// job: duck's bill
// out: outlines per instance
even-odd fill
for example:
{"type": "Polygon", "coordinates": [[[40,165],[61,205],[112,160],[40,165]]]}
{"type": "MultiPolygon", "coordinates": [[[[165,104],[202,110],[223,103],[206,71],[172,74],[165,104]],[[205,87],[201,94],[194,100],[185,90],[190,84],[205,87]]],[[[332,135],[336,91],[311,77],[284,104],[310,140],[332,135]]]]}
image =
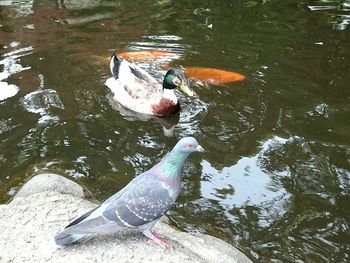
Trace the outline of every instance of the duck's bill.
{"type": "Polygon", "coordinates": [[[190,97],[192,97],[196,95],[196,93],[191,89],[190,89],[186,83],[182,82],[180,85],[179,89],[184,93],[190,97]]]}

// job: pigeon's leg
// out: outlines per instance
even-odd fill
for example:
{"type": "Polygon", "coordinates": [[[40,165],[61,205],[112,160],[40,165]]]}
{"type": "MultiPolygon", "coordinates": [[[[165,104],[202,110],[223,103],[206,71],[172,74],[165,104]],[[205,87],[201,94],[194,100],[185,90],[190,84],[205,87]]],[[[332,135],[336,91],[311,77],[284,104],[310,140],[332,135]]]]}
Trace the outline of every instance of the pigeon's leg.
{"type": "Polygon", "coordinates": [[[153,233],[152,232],[150,229],[145,229],[147,230],[143,231],[143,234],[147,237],[154,243],[158,244],[160,246],[165,249],[168,249],[172,247],[172,245],[153,233]]]}

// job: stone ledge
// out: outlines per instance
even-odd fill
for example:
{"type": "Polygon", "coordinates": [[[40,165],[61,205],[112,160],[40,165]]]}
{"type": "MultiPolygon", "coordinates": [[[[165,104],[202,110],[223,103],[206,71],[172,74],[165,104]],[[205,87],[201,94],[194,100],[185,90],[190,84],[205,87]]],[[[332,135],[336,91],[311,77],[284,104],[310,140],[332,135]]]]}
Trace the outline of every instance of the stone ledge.
{"type": "Polygon", "coordinates": [[[82,187],[76,183],[57,174],[46,173],[44,174],[40,174],[33,177],[25,184],[23,186],[15,195],[14,199],[19,198],[27,197],[36,193],[40,193],[48,191],[56,192],[60,194],[68,194],[82,198],[84,197],[84,191],[82,187]]]}
{"type": "Polygon", "coordinates": [[[116,262],[120,263],[145,262],[179,262],[183,263],[190,262],[240,262],[247,263],[251,262],[243,253],[225,242],[211,236],[200,234],[192,234],[179,231],[162,222],[157,223],[156,231],[167,239],[174,247],[169,250],[165,250],[158,246],[150,243],[141,233],[134,231],[122,231],[105,235],[101,234],[88,236],[77,243],[67,247],[59,247],[54,243],[53,236],[60,231],[75,217],[95,207],[97,205],[83,199],[84,193],[83,188],[77,184],[61,176],[54,174],[42,174],[34,177],[26,183],[9,204],[0,206],[0,252],[0,262],[116,262]]]}

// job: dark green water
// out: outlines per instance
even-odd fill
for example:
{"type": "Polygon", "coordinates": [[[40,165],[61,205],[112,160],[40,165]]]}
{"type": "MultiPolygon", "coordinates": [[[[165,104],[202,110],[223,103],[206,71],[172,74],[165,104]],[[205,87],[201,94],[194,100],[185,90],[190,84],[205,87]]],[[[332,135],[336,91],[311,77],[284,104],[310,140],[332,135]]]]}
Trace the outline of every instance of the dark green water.
{"type": "MultiPolygon", "coordinates": [[[[137,174],[151,167],[183,136],[194,135],[208,152],[191,156],[185,168],[183,190],[176,205],[169,214],[179,227],[187,231],[207,233],[221,238],[238,247],[256,262],[349,262],[350,251],[350,1],[294,1],[290,0],[220,1],[80,1],[27,1],[0,1],[0,200],[5,203],[29,177],[40,171],[52,171],[66,174],[87,187],[101,201],[123,187],[137,174]],[[98,60],[98,56],[107,57],[115,50],[139,50],[144,49],[162,49],[177,53],[180,59],[172,61],[173,65],[211,67],[240,72],[246,76],[244,83],[219,86],[190,84],[200,97],[194,100],[179,94],[182,109],[172,137],[165,136],[162,125],[154,119],[146,121],[125,115],[116,110],[104,82],[109,76],[107,61],[98,60]]],[[[158,65],[143,64],[152,73],[157,72],[158,65]]],[[[176,123],[177,117],[166,120],[176,123]]]]}

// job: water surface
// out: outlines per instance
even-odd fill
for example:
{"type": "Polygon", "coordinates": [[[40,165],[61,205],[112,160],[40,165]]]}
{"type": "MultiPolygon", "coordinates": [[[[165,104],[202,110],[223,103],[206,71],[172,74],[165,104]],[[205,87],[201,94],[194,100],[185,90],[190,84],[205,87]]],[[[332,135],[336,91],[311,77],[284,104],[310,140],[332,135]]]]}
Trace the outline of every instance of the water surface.
{"type": "MultiPolygon", "coordinates": [[[[256,262],[349,262],[350,178],[350,60],[350,1],[271,1],[267,0],[243,1],[111,1],[104,0],[78,1],[0,1],[0,200],[5,203],[28,178],[41,171],[51,171],[65,174],[84,185],[101,201],[119,190],[137,174],[151,167],[183,136],[194,135],[205,149],[207,153],[192,155],[185,166],[183,190],[176,205],[169,213],[174,223],[186,231],[206,233],[219,237],[236,246],[256,262]],[[128,50],[160,49],[175,53],[178,58],[169,62],[174,66],[193,66],[210,67],[239,72],[246,76],[245,82],[218,86],[190,82],[199,98],[191,99],[179,94],[182,105],[181,115],[163,119],[141,119],[117,109],[104,83],[109,76],[107,57],[116,50],[128,50]],[[167,129],[175,124],[174,130],[167,129]]],[[[160,80],[164,72],[161,64],[140,63],[144,68],[160,80]]]]}

